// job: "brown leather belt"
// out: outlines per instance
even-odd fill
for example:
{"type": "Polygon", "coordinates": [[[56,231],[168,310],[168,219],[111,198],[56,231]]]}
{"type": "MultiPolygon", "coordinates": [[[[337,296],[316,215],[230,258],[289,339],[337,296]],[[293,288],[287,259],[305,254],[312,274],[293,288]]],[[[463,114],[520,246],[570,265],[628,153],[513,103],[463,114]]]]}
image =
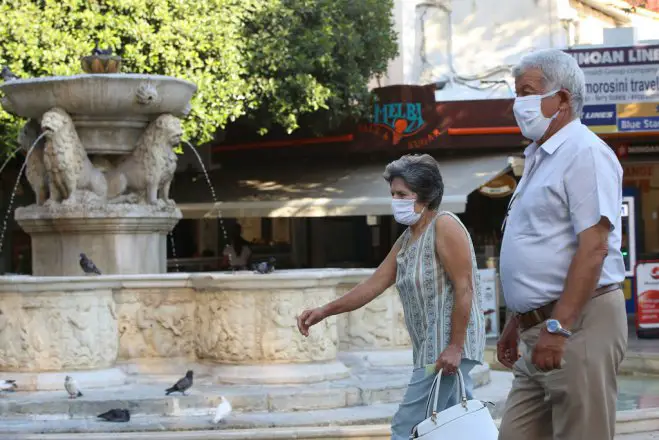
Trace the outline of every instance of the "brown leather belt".
{"type": "MultiPolygon", "coordinates": [[[[553,301],[543,306],[525,313],[517,314],[518,326],[523,331],[527,330],[551,318],[552,311],[558,301],[553,301]]],[[[621,285],[617,283],[613,283],[596,289],[591,296],[591,299],[616,290],[621,289],[621,285]]]]}

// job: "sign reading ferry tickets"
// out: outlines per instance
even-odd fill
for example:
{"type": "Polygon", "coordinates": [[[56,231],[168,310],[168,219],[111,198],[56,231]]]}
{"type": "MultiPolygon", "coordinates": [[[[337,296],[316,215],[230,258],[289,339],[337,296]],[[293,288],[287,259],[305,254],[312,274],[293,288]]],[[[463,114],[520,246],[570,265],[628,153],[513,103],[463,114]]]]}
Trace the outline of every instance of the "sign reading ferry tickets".
{"type": "Polygon", "coordinates": [[[636,320],[638,329],[650,329],[659,328],[659,261],[647,261],[639,262],[636,266],[636,320]]]}
{"type": "Polygon", "coordinates": [[[650,46],[618,47],[567,50],[577,61],[585,73],[586,81],[586,94],[582,122],[598,133],[625,132],[659,131],[659,44],[650,46]]]}

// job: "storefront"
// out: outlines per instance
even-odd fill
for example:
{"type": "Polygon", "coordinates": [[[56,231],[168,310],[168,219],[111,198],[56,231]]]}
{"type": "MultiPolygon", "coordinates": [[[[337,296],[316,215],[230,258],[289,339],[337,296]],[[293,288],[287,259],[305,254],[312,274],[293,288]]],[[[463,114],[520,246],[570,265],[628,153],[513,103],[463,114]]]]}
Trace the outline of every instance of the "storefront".
{"type": "Polygon", "coordinates": [[[645,46],[585,48],[567,51],[577,59],[586,76],[586,95],[582,121],[598,134],[613,148],[620,160],[624,170],[623,193],[623,249],[627,273],[625,288],[628,313],[635,312],[635,285],[634,274],[636,262],[659,259],[659,45],[645,46]]]}
{"type": "Polygon", "coordinates": [[[442,209],[459,214],[471,231],[479,254],[479,266],[484,267],[499,254],[500,228],[509,196],[515,189],[516,181],[511,165],[511,157],[519,155],[526,144],[514,123],[511,100],[435,103],[433,86],[393,86],[377,90],[378,98],[371,120],[357,125],[351,133],[324,139],[269,139],[258,143],[244,144],[227,142],[214,148],[210,155],[211,178],[220,203],[214,205],[204,184],[193,171],[189,179],[183,172],[175,181],[173,190],[185,219],[196,223],[196,235],[186,239],[198,241],[197,254],[202,253],[208,242],[215,245],[206,254],[218,255],[223,246],[221,227],[217,218],[220,212],[227,226],[236,221],[242,225],[244,238],[253,242],[258,258],[276,254],[283,267],[374,267],[383,259],[402,229],[391,217],[390,194],[382,175],[385,165],[403,154],[428,152],[440,162],[445,185],[442,209]]]}

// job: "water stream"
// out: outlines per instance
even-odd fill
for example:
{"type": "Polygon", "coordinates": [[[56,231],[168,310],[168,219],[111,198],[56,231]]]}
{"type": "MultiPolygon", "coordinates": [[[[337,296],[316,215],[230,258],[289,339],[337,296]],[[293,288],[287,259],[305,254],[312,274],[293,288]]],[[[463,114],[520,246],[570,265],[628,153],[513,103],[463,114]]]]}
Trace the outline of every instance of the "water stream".
{"type": "MultiPolygon", "coordinates": [[[[194,153],[203,172],[205,179],[210,190],[211,195],[213,203],[213,210],[217,209],[217,217],[219,221],[225,244],[228,245],[229,243],[227,231],[224,222],[221,210],[217,205],[218,201],[215,191],[208,173],[204,165],[203,161],[196,148],[189,142],[184,140],[183,143],[188,146],[190,150],[194,153]]],[[[231,266],[231,255],[229,252],[229,262],[231,266]]]]}
{"type": "Polygon", "coordinates": [[[23,163],[18,174],[16,181],[11,194],[10,199],[9,205],[5,214],[1,232],[0,233],[0,254],[2,253],[6,231],[8,224],[9,217],[11,214],[14,202],[15,197],[18,187],[21,178],[24,172],[29,158],[34,149],[38,144],[41,139],[45,136],[45,133],[41,133],[36,139],[33,143],[28,150],[23,163]]]}
{"type": "Polygon", "coordinates": [[[14,156],[15,158],[15,156],[19,149],[20,151],[20,147],[19,147],[15,149],[15,150],[8,154],[7,158],[0,168],[0,174],[1,176],[2,172],[7,165],[14,156]]]}

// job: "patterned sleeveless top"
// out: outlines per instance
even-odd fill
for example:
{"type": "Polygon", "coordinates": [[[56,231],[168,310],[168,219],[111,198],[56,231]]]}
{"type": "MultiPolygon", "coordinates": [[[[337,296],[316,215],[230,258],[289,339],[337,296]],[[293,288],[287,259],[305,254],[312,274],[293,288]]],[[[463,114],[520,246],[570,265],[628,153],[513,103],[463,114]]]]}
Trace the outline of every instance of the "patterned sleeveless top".
{"type": "Polygon", "coordinates": [[[458,222],[468,237],[473,268],[473,300],[463,350],[463,358],[483,363],[485,342],[485,321],[481,301],[480,280],[473,245],[467,229],[456,216],[448,212],[439,212],[427,228],[415,242],[409,244],[412,231],[408,228],[401,237],[401,249],[397,255],[397,269],[396,284],[403,307],[406,325],[413,344],[414,368],[421,368],[428,364],[434,364],[441,353],[451,341],[451,323],[454,300],[454,287],[437,256],[435,241],[435,223],[440,216],[449,215],[458,222]]]}

